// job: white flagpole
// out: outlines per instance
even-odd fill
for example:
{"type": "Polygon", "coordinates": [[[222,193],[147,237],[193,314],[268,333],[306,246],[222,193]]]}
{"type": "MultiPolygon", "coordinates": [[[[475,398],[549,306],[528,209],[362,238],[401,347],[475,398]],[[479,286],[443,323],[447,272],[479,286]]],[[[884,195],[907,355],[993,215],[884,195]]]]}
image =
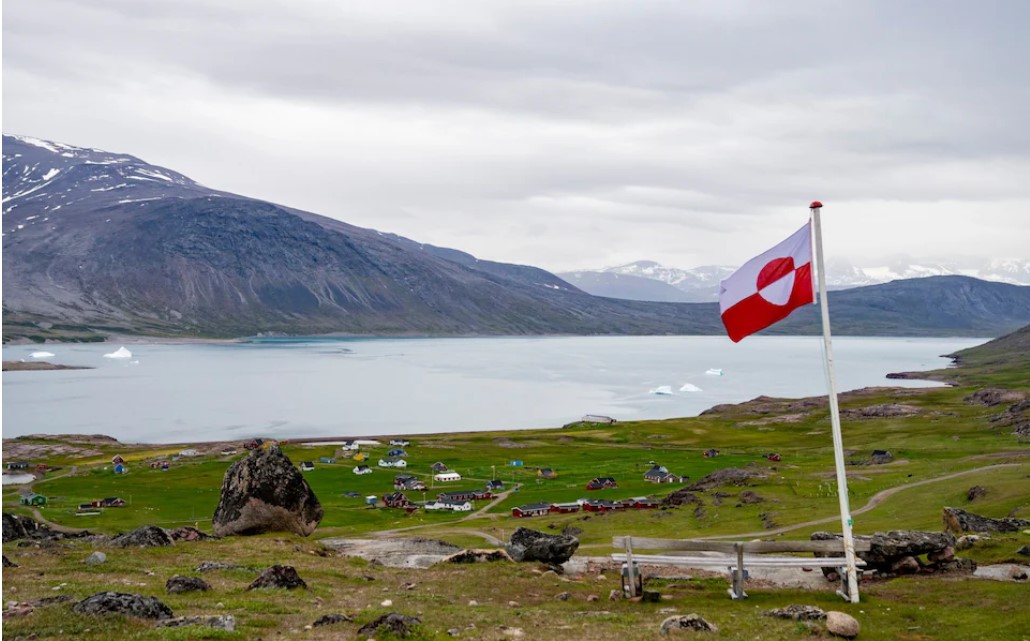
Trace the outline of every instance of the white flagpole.
{"type": "Polygon", "coordinates": [[[828,386],[828,392],[835,460],[837,487],[839,499],[847,578],[847,594],[843,595],[853,603],[859,603],[858,585],[854,543],[852,532],[852,520],[850,511],[842,441],[840,418],[834,373],[830,325],[823,256],[820,216],[821,203],[815,200],[810,207],[814,238],[816,267],[823,332],[825,361],[828,386]]]}

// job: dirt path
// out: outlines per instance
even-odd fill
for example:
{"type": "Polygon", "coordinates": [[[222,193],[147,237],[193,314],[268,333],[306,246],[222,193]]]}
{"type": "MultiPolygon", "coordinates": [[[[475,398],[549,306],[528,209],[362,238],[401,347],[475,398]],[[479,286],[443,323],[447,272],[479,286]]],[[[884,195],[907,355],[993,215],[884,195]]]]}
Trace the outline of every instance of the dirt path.
{"type": "Polygon", "coordinates": [[[35,520],[40,523],[45,525],[54,531],[70,534],[81,533],[79,532],[87,531],[83,528],[75,528],[61,525],[50,521],[45,518],[37,508],[31,508],[31,512],[35,520]]]}
{"type": "MultiPolygon", "coordinates": [[[[1019,466],[1019,463],[1006,463],[986,466],[967,470],[886,489],[872,496],[866,504],[860,508],[851,511],[853,516],[867,512],[875,508],[888,498],[902,491],[912,488],[962,476],[994,469],[1019,466]]],[[[831,516],[773,529],[754,532],[725,535],[718,535],[698,538],[707,540],[734,539],[761,537],[783,533],[825,523],[839,522],[840,516],[831,516]]]]}

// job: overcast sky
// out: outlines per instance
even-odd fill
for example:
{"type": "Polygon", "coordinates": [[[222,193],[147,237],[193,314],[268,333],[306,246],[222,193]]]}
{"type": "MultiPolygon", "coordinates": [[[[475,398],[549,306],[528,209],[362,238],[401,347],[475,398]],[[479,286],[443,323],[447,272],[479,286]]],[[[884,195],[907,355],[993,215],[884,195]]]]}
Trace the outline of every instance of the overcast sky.
{"type": "Polygon", "coordinates": [[[923,258],[973,256],[1030,258],[1030,39],[1030,2],[907,1],[545,1],[169,0],[30,0],[3,4],[3,131],[135,155],[178,171],[210,187],[269,200],[486,258],[559,270],[600,267],[649,258],[674,267],[740,263],[786,237],[806,221],[810,200],[822,200],[827,254],[870,266],[886,255],[905,253],[923,258]]]}

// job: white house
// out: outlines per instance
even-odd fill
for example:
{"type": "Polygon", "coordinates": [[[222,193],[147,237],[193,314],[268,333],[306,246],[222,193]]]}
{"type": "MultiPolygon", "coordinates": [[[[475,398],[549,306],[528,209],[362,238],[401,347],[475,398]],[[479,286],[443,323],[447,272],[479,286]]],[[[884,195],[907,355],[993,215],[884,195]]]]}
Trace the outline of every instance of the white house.
{"type": "Polygon", "coordinates": [[[407,468],[407,463],[404,459],[397,457],[392,457],[384,459],[380,459],[378,464],[381,467],[407,468]]]}
{"type": "Polygon", "coordinates": [[[350,440],[344,441],[341,446],[341,450],[348,451],[355,451],[360,449],[360,445],[355,441],[350,440]]]}
{"type": "Polygon", "coordinates": [[[391,439],[389,444],[393,446],[405,447],[410,446],[410,441],[406,439],[391,439]]]}
{"type": "Polygon", "coordinates": [[[435,481],[445,482],[460,481],[462,477],[457,472],[451,471],[437,473],[433,477],[435,481]]]}
{"type": "Polygon", "coordinates": [[[190,457],[199,456],[199,451],[194,448],[189,448],[181,451],[179,455],[183,457],[190,457]]]}
{"type": "Polygon", "coordinates": [[[360,465],[353,468],[353,474],[360,475],[371,474],[373,471],[369,466],[365,465],[360,465]]]}
{"type": "Polygon", "coordinates": [[[315,469],[314,463],[309,461],[305,461],[300,464],[301,471],[311,471],[315,469]]]}

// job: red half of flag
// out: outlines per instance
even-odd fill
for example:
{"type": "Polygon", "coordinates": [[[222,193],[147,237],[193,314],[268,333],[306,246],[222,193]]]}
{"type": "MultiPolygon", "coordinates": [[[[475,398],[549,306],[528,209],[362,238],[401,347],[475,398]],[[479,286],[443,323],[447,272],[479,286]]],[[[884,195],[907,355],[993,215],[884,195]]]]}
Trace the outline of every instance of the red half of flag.
{"type": "Polygon", "coordinates": [[[721,317],[731,341],[737,342],[787,317],[794,309],[813,302],[811,231],[809,222],[781,243],[748,262],[721,282],[719,294],[721,317]]]}

